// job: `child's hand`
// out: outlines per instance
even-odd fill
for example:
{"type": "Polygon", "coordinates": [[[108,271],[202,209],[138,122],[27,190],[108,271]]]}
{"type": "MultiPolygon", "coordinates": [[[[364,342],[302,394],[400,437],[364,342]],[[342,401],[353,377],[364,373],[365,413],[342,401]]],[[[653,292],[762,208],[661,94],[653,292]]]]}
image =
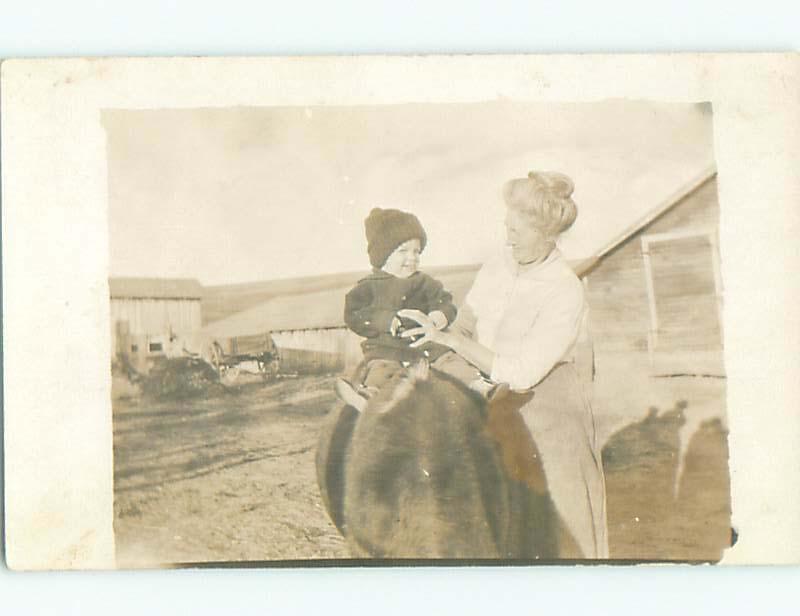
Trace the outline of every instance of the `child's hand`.
{"type": "Polygon", "coordinates": [[[396,315],[392,320],[390,326],[389,331],[392,336],[397,336],[397,333],[401,326],[401,321],[396,315]]]}

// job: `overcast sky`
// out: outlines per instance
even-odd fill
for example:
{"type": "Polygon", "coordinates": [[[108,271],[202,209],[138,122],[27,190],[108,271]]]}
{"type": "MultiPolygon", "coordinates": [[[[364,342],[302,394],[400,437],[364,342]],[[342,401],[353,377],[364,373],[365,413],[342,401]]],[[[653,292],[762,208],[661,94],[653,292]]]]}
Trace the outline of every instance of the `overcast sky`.
{"type": "Polygon", "coordinates": [[[504,180],[525,175],[531,169],[564,171],[575,180],[579,219],[560,244],[568,258],[588,257],[713,162],[711,114],[706,106],[613,101],[591,104],[530,104],[502,102],[368,107],[321,107],[152,110],[112,110],[104,113],[108,152],[111,276],[194,277],[207,285],[368,269],[362,220],[373,206],[398,207],[418,214],[430,240],[422,265],[478,263],[501,244],[504,209],[500,194],[504,180]]]}

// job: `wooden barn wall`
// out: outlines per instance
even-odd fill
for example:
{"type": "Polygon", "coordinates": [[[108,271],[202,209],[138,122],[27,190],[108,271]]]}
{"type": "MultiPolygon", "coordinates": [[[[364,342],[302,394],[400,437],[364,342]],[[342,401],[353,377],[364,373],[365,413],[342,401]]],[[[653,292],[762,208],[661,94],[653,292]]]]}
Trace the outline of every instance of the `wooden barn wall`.
{"type": "MultiPolygon", "coordinates": [[[[610,253],[586,276],[587,296],[591,311],[591,331],[599,361],[604,353],[631,352],[646,352],[648,330],[650,322],[647,291],[641,240],[643,234],[661,233],[677,230],[690,229],[697,230],[718,230],[719,212],[716,177],[704,184],[661,217],[635,234],[610,253]]],[[[711,271],[710,259],[707,272],[711,271]]]]}
{"type": "Polygon", "coordinates": [[[149,337],[172,333],[185,338],[189,337],[201,327],[201,310],[199,300],[181,299],[142,299],[112,298],[110,302],[112,345],[112,350],[117,351],[117,343],[116,339],[118,323],[127,323],[127,331],[130,336],[138,338],[140,341],[149,337]]]}
{"type": "Polygon", "coordinates": [[[719,206],[716,176],[700,187],[663,216],[656,220],[639,233],[660,233],[676,229],[710,229],[717,230],[719,223],[719,206]]]}
{"type": "Polygon", "coordinates": [[[279,332],[273,332],[272,336],[279,353],[280,372],[285,373],[311,374],[348,372],[354,368],[361,359],[360,338],[345,328],[328,328],[324,329],[295,330],[279,332]]]}
{"type": "Polygon", "coordinates": [[[722,334],[716,294],[712,254],[716,249],[707,237],[691,237],[658,242],[649,245],[649,251],[654,289],[658,328],[658,337],[655,349],[664,352],[722,350],[722,334]]]}
{"type": "Polygon", "coordinates": [[[188,300],[174,299],[170,300],[150,299],[111,299],[111,317],[113,322],[122,321],[128,321],[130,333],[134,335],[144,335],[165,333],[171,330],[176,333],[188,333],[200,328],[201,322],[200,302],[196,300],[188,300]]]}

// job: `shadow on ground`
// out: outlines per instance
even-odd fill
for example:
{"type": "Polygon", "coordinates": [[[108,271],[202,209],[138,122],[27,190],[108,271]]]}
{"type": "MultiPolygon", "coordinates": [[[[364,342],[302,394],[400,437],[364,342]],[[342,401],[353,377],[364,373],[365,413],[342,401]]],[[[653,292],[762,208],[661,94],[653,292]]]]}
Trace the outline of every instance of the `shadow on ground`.
{"type": "Polygon", "coordinates": [[[727,433],[719,417],[703,422],[691,437],[685,451],[681,449],[680,430],[685,422],[686,403],[682,402],[663,414],[653,407],[645,418],[620,430],[610,438],[603,449],[603,460],[606,478],[610,549],[612,558],[628,559],[719,560],[731,539],[727,433]]]}

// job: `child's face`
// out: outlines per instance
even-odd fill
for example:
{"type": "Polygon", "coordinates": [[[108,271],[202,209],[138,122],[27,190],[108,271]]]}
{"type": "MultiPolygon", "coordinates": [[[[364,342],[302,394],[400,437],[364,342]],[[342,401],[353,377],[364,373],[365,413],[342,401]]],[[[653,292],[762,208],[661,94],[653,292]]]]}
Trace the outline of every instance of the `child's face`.
{"type": "Polygon", "coordinates": [[[383,266],[382,270],[398,278],[407,278],[416,272],[418,268],[421,248],[419,239],[411,239],[398,246],[390,255],[383,266]]]}

